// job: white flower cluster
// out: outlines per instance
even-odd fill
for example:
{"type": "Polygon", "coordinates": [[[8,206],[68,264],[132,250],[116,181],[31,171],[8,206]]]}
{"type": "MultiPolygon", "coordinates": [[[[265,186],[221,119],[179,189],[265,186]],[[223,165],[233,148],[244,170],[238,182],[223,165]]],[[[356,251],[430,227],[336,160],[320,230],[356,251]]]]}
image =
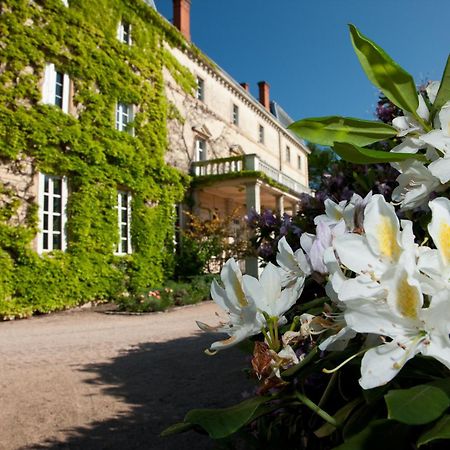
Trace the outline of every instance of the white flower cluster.
{"type": "MultiPolygon", "coordinates": [[[[326,200],[326,214],[315,218],[317,235],[304,234],[301,239],[301,248],[294,253],[284,238],[279,243],[277,258],[278,267],[270,263],[264,270],[259,280],[241,273],[233,258],[225,264],[221,274],[224,289],[214,282],[211,290],[212,298],[228,315],[229,321],[214,328],[199,322],[202,330],[226,332],[231,338],[211,344],[211,350],[216,351],[233,345],[248,337],[262,332],[273,353],[283,359],[282,369],[299,362],[290,344],[296,340],[325,333],[325,338],[318,341],[320,350],[341,351],[358,333],[367,336],[362,358],[360,383],[364,390],[383,385],[396,376],[406,362],[418,353],[435,358],[450,370],[450,201],[442,196],[428,203],[433,215],[428,230],[435,248],[415,242],[412,221],[398,219],[393,206],[387,203],[382,195],[369,195],[364,199],[356,195],[348,202],[336,203],[326,200]],[[333,305],[321,316],[303,314],[279,340],[277,327],[286,323],[284,315],[296,302],[301,294],[306,277],[315,274],[327,279],[326,292],[333,305]]],[[[278,363],[274,376],[280,376],[278,363]]]]}
{"type": "MultiPolygon", "coordinates": [[[[399,186],[393,191],[393,200],[399,203],[403,209],[411,209],[426,203],[431,192],[436,191],[443,191],[449,187],[450,177],[450,101],[446,102],[435,117],[432,130],[426,129],[426,125],[430,119],[430,111],[422,95],[419,93],[419,106],[416,112],[424,123],[420,123],[410,114],[404,111],[404,116],[395,118],[392,124],[398,131],[397,136],[403,139],[402,143],[390,150],[395,153],[416,153],[420,150],[426,150],[425,156],[430,162],[427,166],[416,160],[411,159],[398,163],[391,164],[402,173],[397,179],[399,186]]],[[[439,82],[431,82],[426,90],[428,99],[433,105],[439,88],[439,82]]]]}

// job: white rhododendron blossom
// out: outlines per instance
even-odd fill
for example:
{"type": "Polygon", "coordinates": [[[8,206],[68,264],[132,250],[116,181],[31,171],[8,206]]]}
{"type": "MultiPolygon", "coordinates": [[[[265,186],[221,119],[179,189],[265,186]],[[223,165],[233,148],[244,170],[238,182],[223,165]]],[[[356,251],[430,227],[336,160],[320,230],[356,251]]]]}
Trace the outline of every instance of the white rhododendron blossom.
{"type": "MultiPolygon", "coordinates": [[[[392,149],[392,153],[417,153],[421,150],[425,150],[425,155],[428,161],[428,166],[414,159],[392,164],[401,173],[397,180],[399,185],[394,191],[392,196],[393,200],[399,203],[402,209],[411,209],[425,204],[433,191],[440,192],[449,187],[450,177],[450,101],[446,102],[435,117],[432,130],[424,128],[430,119],[430,113],[422,95],[419,94],[419,105],[416,113],[421,122],[406,110],[404,115],[393,119],[392,124],[398,131],[397,137],[404,139],[401,143],[392,149]]],[[[439,83],[433,82],[427,88],[427,95],[431,103],[434,103],[439,87],[439,83]]]]}

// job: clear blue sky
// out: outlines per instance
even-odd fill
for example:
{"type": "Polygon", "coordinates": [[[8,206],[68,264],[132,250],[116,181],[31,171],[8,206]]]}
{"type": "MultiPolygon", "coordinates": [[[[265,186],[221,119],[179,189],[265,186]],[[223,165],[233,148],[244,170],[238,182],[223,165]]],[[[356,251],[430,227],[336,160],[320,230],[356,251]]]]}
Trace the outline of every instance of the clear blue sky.
{"type": "MultiPolygon", "coordinates": [[[[278,102],[294,119],[336,114],[371,119],[373,115],[378,93],[365,76],[353,51],[349,37],[347,23],[353,23],[367,36],[384,48],[400,65],[412,74],[417,83],[430,79],[440,79],[450,50],[450,0],[221,0],[192,0],[191,13],[191,30],[193,42],[236,80],[249,82],[253,95],[257,95],[257,81],[266,80],[271,85],[271,98],[278,102]]],[[[155,0],[159,13],[172,20],[172,0],[155,0]]]]}

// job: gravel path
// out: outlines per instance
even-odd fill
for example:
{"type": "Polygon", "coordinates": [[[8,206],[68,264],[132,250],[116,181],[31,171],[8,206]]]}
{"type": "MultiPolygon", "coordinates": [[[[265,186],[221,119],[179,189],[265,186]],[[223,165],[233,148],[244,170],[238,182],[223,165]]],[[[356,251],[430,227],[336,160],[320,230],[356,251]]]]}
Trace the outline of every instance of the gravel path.
{"type": "Polygon", "coordinates": [[[228,350],[210,358],[202,352],[215,337],[197,332],[195,319],[214,324],[216,308],[213,303],[207,302],[200,305],[182,308],[166,313],[137,316],[110,315],[88,310],[71,311],[19,321],[0,323],[0,450],[37,449],[158,449],[209,449],[215,447],[207,438],[192,432],[163,439],[158,437],[159,432],[170,424],[181,421],[187,411],[194,407],[224,407],[239,401],[244,390],[251,388],[241,370],[247,365],[246,356],[236,349],[228,350]]]}

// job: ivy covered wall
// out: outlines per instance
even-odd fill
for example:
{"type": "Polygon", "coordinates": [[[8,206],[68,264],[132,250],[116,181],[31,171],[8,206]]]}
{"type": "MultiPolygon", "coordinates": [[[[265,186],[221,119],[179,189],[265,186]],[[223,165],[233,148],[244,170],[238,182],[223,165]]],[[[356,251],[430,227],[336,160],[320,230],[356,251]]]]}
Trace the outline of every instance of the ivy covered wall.
{"type": "Polygon", "coordinates": [[[164,49],[163,41],[181,47],[187,45],[179,33],[142,0],[69,0],[69,8],[60,0],[3,0],[0,6],[0,163],[17,176],[27,178],[29,188],[26,195],[20,194],[13,183],[0,179],[0,317],[22,317],[37,312],[46,312],[97,299],[108,299],[125,290],[135,291],[157,285],[170,273],[172,263],[173,205],[182,198],[187,181],[184,176],[164,163],[163,156],[167,145],[166,124],[168,107],[164,92],[162,69],[165,65],[184,89],[191,90],[196,80],[164,49]],[[69,189],[67,212],[67,250],[37,255],[35,239],[38,230],[38,211],[35,184],[37,172],[67,177],[69,189]],[[45,65],[51,63],[73,81],[73,114],[66,114],[59,107],[42,104],[42,79],[45,65]],[[132,211],[131,230],[133,254],[115,257],[114,250],[119,238],[117,211],[117,189],[128,189],[132,195],[132,211]],[[117,102],[136,105],[133,136],[115,129],[115,110],[117,102]],[[117,27],[121,20],[131,24],[132,46],[117,40],[117,27]]]}

